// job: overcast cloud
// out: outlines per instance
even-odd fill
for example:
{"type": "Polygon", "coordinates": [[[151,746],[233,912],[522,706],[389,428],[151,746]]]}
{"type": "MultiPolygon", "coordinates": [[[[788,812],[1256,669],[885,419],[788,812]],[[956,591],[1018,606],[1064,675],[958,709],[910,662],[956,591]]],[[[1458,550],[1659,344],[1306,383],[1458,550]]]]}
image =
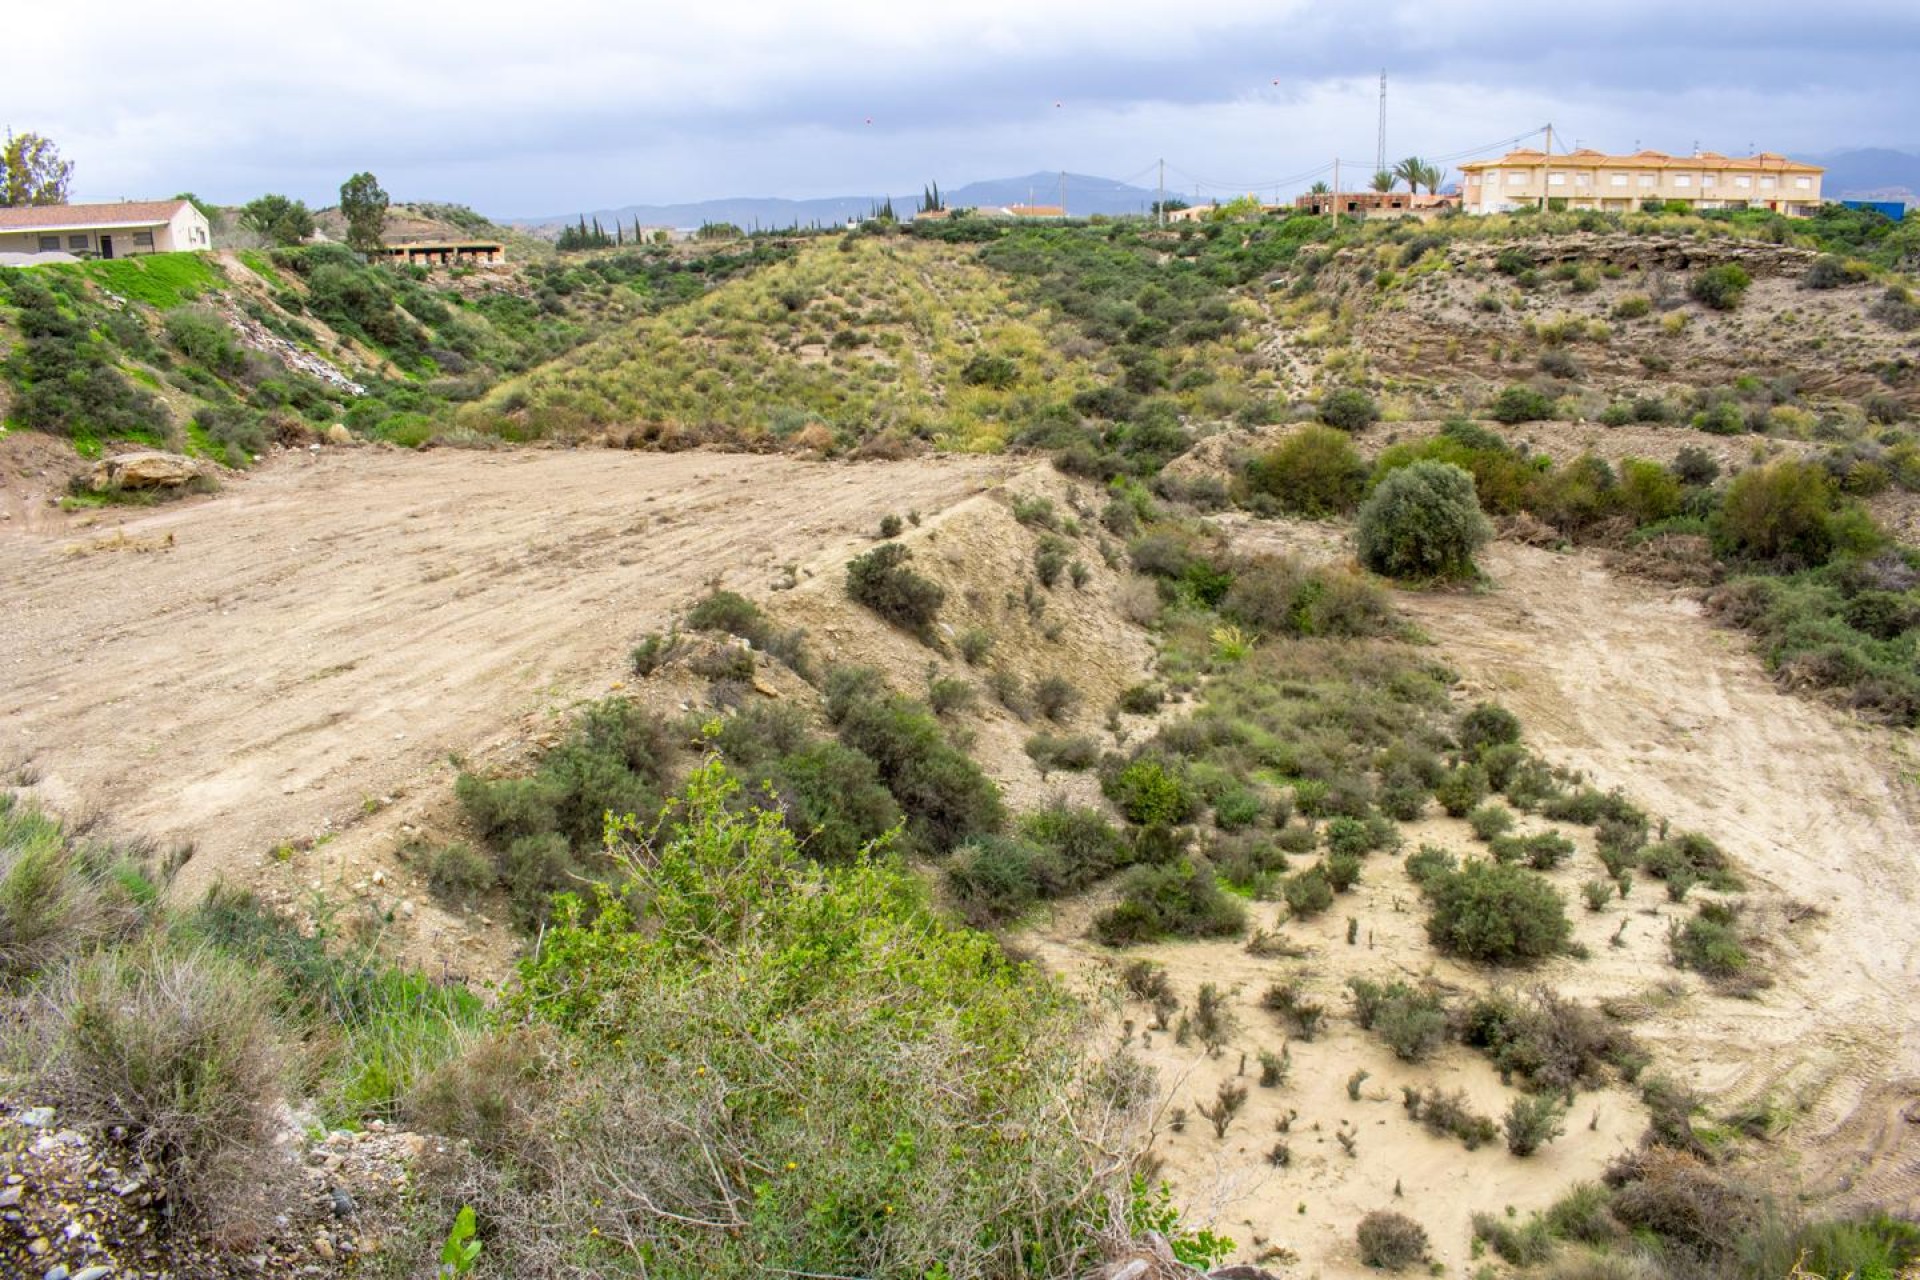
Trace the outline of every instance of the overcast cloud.
{"type": "Polygon", "coordinates": [[[1229,194],[1258,184],[1290,192],[1336,155],[1371,168],[1379,68],[1389,72],[1388,155],[1453,156],[1553,122],[1561,139],[1609,149],[1822,151],[1920,143],[1920,3],[1728,4],[1640,0],[1575,8],[1498,0],[1402,0],[1365,5],[1314,0],[1208,0],[1192,6],[1134,0],[910,0],[656,5],[579,0],[557,5],[341,3],[295,7],[276,0],[200,0],[178,7],[105,0],[80,21],[35,22],[31,56],[10,56],[0,87],[0,123],[49,135],[76,164],[75,198],[158,197],[186,190],[234,203],[271,189],[329,205],[347,174],[370,168],[396,198],[460,201],[501,217],[739,195],[916,194],[929,178],[947,185],[1044,169],[1143,178],[1164,157],[1171,187],[1229,194]]]}

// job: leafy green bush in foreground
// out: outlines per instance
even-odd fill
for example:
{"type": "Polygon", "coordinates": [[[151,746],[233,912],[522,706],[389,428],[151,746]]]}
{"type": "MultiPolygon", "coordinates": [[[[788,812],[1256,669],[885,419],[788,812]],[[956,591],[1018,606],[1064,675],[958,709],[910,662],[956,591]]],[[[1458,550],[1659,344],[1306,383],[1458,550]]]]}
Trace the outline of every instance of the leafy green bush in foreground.
{"type": "Polygon", "coordinates": [[[735,786],[712,764],[695,772],[672,830],[649,842],[624,828],[617,857],[629,879],[588,903],[565,897],[501,1024],[550,1029],[573,1067],[547,1077],[486,1072],[476,1060],[467,1079],[497,1079],[504,1099],[486,1144],[440,1191],[475,1208],[508,1275],[620,1271],[637,1250],[655,1276],[815,1274],[976,1277],[1079,1274],[1095,1256],[1099,1231],[1134,1200],[1124,1172],[1099,1152],[1145,1100],[1144,1078],[1122,1060],[1087,1061],[1079,1008],[1058,985],[1009,958],[990,937],[941,922],[914,876],[885,858],[829,869],[804,859],[775,815],[739,809],[735,786]]]}

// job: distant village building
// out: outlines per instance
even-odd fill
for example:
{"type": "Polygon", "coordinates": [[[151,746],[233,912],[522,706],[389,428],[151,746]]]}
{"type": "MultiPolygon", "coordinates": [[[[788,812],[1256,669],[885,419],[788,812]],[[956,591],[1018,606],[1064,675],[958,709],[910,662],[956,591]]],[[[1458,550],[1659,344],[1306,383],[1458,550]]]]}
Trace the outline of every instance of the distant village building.
{"type": "Polygon", "coordinates": [[[0,253],[30,255],[57,254],[108,259],[176,251],[199,251],[211,249],[211,230],[207,219],[187,200],[31,206],[0,209],[0,253]]]}
{"type": "Polygon", "coordinates": [[[1461,164],[1466,212],[1480,214],[1506,212],[1524,208],[1560,208],[1624,212],[1655,203],[1682,203],[1696,209],[1767,209],[1790,216],[1810,216],[1820,206],[1823,169],[1768,152],[1742,158],[1703,151],[1682,158],[1649,149],[1630,155],[1611,155],[1587,148],[1560,156],[1523,148],[1498,159],[1461,164]]]}
{"type": "Polygon", "coordinates": [[[412,265],[459,265],[500,263],[505,261],[505,245],[494,241],[462,240],[428,240],[390,243],[368,252],[369,259],[412,265]]]}
{"type": "Polygon", "coordinates": [[[1066,208],[1058,205],[1035,205],[1016,204],[1008,206],[986,206],[973,208],[924,210],[914,214],[913,221],[938,221],[960,216],[1007,220],[1064,220],[1067,216],[1066,208]]]}
{"type": "Polygon", "coordinates": [[[1460,207],[1461,197],[1455,193],[1425,194],[1408,191],[1369,192],[1311,192],[1297,197],[1292,206],[1294,211],[1324,216],[1337,209],[1342,215],[1368,218],[1411,216],[1426,218],[1460,207]]]}
{"type": "MultiPolygon", "coordinates": [[[[1427,218],[1459,206],[1460,196],[1452,194],[1423,194],[1406,191],[1366,192],[1314,192],[1301,195],[1290,204],[1259,204],[1261,215],[1304,213],[1326,216],[1336,208],[1344,215],[1363,218],[1406,217],[1427,218]]],[[[1223,206],[1216,204],[1190,206],[1168,212],[1167,217],[1170,222],[1196,222],[1211,219],[1223,206]]],[[[1252,206],[1242,201],[1250,216],[1252,206]]]]}

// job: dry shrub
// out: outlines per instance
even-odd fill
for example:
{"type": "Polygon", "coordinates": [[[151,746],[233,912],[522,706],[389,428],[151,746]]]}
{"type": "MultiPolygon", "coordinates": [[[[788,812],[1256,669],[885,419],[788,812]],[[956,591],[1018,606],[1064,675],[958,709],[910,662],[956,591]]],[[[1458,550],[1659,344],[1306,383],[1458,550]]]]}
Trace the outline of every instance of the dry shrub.
{"type": "Polygon", "coordinates": [[[50,990],[43,1013],[49,1052],[34,1081],[38,1092],[86,1124],[124,1131],[126,1144],[155,1170],[171,1204],[222,1242],[239,1247],[268,1225],[292,1188],[294,1169],[273,1138],[288,1060],[272,1014],[271,990],[257,971],[211,950],[188,949],[156,940],[93,956],[73,966],[50,990]]]}
{"type": "Polygon", "coordinates": [[[1369,1266],[1397,1272],[1427,1256],[1428,1240],[1425,1231],[1419,1224],[1403,1214],[1389,1211],[1373,1211],[1364,1216],[1358,1225],[1356,1235],[1362,1262],[1369,1266]]]}
{"type": "Polygon", "coordinates": [[[1618,1161],[1607,1170],[1606,1181],[1616,1188],[1610,1207],[1614,1217],[1631,1229],[1646,1229],[1699,1255],[1717,1255],[1730,1251],[1758,1217],[1762,1206],[1759,1195],[1728,1180],[1695,1155],[1666,1147],[1653,1146],[1618,1161]]]}
{"type": "Polygon", "coordinates": [[[470,1143],[474,1152],[491,1159],[511,1159],[523,1163],[545,1157],[547,1144],[543,1123],[558,1066],[556,1038],[540,1028],[495,1030],[471,1039],[459,1054],[421,1081],[404,1102],[405,1121],[414,1128],[470,1143]]]}

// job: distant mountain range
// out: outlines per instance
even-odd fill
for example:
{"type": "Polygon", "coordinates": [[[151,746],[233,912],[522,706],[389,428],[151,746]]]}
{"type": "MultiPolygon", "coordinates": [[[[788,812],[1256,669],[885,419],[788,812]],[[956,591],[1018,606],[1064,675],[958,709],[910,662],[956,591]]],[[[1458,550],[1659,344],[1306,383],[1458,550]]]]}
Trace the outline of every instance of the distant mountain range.
{"type": "MultiPolygon", "coordinates": [[[[694,202],[631,205],[507,220],[507,224],[536,235],[556,233],[560,227],[598,218],[609,231],[617,224],[690,229],[709,222],[731,223],[750,230],[835,225],[864,216],[889,197],[883,193],[796,200],[776,197],[733,197],[694,202]]],[[[1823,188],[1828,198],[1894,198],[1920,203],[1920,154],[1885,148],[1846,149],[1803,158],[1827,168],[1823,188]]],[[[1057,172],[1039,172],[1021,176],[984,180],[941,192],[949,208],[1061,203],[1062,175],[1057,172]]],[[[1089,174],[1065,174],[1065,204],[1070,215],[1144,213],[1157,197],[1156,191],[1089,174]]],[[[918,207],[921,191],[890,193],[897,214],[905,218],[918,207]]]]}
{"type": "MultiPolygon", "coordinates": [[[[590,222],[596,218],[610,231],[616,222],[629,227],[636,221],[647,227],[693,228],[708,222],[730,222],[747,229],[840,224],[865,215],[889,197],[886,193],[794,200],[775,197],[736,197],[672,204],[636,205],[508,220],[508,224],[534,233],[553,232],[584,217],[590,222]]],[[[1043,172],[1022,176],[978,181],[940,194],[947,207],[1000,207],[1017,203],[1060,204],[1063,174],[1043,172]]],[[[1145,212],[1157,197],[1155,191],[1091,175],[1064,174],[1067,211],[1074,216],[1145,212]]],[[[890,193],[897,215],[910,217],[922,198],[922,191],[890,193]]]]}
{"type": "Polygon", "coordinates": [[[1823,193],[1830,199],[1881,197],[1900,199],[1913,203],[1920,188],[1920,155],[1884,148],[1869,148],[1839,151],[1808,157],[1809,162],[1823,165],[1827,170],[1822,183],[1823,193]]]}

